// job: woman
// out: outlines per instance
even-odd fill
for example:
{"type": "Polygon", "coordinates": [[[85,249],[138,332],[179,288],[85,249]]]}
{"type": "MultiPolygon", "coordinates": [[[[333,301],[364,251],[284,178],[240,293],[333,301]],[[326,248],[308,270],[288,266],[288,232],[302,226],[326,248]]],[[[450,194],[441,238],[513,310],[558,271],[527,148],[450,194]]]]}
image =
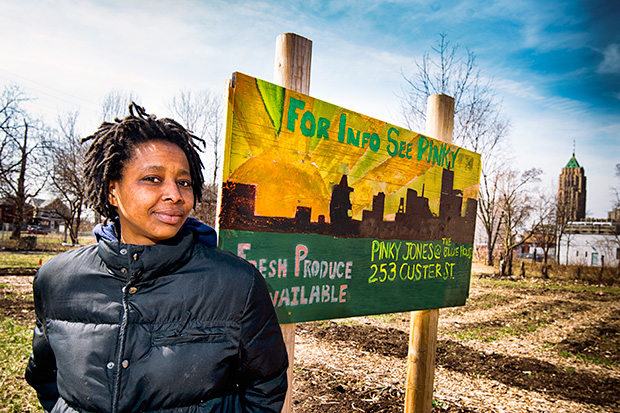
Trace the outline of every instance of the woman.
{"type": "Polygon", "coordinates": [[[202,164],[192,141],[196,138],[174,121],[146,115],[143,109],[132,103],[129,116],[114,123],[104,123],[95,134],[84,139],[92,142],[87,154],[85,169],[89,200],[94,209],[111,220],[112,224],[94,229],[99,243],[61,254],[41,267],[34,281],[36,321],[32,354],[26,370],[26,380],[34,387],[45,410],[55,412],[273,412],[281,410],[286,391],[287,357],[279,326],[262,276],[253,266],[229,253],[217,249],[215,231],[188,215],[202,195],[202,164]]]}

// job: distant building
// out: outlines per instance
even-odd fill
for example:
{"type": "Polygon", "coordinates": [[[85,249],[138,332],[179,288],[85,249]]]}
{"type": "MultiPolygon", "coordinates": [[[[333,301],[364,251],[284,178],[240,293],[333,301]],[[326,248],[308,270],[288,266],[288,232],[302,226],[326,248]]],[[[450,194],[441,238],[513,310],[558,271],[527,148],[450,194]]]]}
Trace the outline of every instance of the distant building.
{"type": "Polygon", "coordinates": [[[553,225],[540,225],[536,231],[532,234],[531,238],[520,246],[517,250],[517,256],[521,258],[530,259],[540,262],[544,262],[544,250],[547,249],[547,262],[551,261],[555,261],[556,254],[557,238],[555,231],[556,227],[553,225]]]}
{"type": "MultiPolygon", "coordinates": [[[[14,222],[16,217],[16,206],[15,202],[11,199],[6,198],[4,199],[0,199],[0,220],[2,224],[8,224],[4,229],[12,229],[17,223],[14,222]]],[[[20,225],[25,226],[33,222],[34,206],[29,203],[28,202],[25,206],[23,221],[20,225]]]]}
{"type": "Polygon", "coordinates": [[[564,222],[571,221],[577,221],[585,219],[586,215],[586,178],[584,168],[579,165],[573,152],[573,155],[565,167],[563,168],[559,178],[558,197],[558,203],[564,213],[564,222]]]}
{"type": "Polygon", "coordinates": [[[601,266],[614,267],[620,263],[620,214],[617,209],[609,212],[608,219],[594,219],[585,217],[586,203],[586,180],[584,168],[580,166],[574,154],[562,171],[559,179],[558,202],[559,206],[564,212],[564,221],[566,225],[562,234],[559,234],[558,251],[559,264],[568,265],[601,266]]]}
{"type": "Polygon", "coordinates": [[[64,220],[60,214],[61,210],[64,214],[68,214],[68,208],[59,198],[55,198],[46,200],[45,199],[33,198],[31,201],[34,206],[33,224],[52,229],[57,230],[64,224],[64,220]]]}
{"type": "Polygon", "coordinates": [[[583,221],[569,222],[561,239],[559,245],[559,263],[567,265],[601,266],[614,267],[619,264],[620,256],[620,222],[615,222],[607,220],[589,220],[583,221]]]}

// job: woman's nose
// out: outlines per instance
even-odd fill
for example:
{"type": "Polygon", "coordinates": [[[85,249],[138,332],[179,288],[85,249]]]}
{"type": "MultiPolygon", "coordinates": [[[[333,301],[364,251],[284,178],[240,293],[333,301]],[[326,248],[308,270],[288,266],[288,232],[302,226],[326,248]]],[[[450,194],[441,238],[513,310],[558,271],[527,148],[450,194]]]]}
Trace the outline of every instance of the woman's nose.
{"type": "Polygon", "coordinates": [[[179,185],[175,182],[169,182],[164,185],[163,200],[169,200],[176,203],[184,200],[183,194],[179,187],[179,185]]]}

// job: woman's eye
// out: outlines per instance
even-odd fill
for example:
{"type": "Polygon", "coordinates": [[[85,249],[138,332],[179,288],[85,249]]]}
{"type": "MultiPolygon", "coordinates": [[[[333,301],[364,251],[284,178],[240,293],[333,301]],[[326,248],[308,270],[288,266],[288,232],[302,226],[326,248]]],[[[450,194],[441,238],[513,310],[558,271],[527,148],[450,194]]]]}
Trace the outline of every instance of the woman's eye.
{"type": "Polygon", "coordinates": [[[162,181],[157,177],[150,176],[143,178],[146,181],[156,183],[158,183],[162,181]]]}
{"type": "Polygon", "coordinates": [[[189,181],[179,181],[179,185],[183,187],[191,187],[191,182],[189,181]]]}

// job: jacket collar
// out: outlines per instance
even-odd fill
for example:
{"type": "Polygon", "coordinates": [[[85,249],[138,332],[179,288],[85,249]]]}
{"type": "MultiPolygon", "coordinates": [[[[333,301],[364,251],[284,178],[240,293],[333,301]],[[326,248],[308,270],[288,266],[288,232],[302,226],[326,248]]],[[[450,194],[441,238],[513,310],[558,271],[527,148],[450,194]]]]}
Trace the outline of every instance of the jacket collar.
{"type": "Polygon", "coordinates": [[[164,242],[152,245],[142,245],[124,244],[115,239],[100,237],[98,245],[98,254],[107,266],[112,276],[131,282],[145,281],[174,272],[188,262],[192,255],[195,243],[193,231],[187,228],[182,228],[176,236],[164,242]]]}
{"type": "MultiPolygon", "coordinates": [[[[185,223],[183,224],[182,229],[186,228],[192,231],[196,237],[198,241],[211,247],[217,247],[217,235],[215,230],[211,227],[192,217],[188,217],[185,223]]],[[[106,225],[99,223],[93,229],[93,233],[97,241],[103,240],[114,241],[119,241],[118,234],[120,230],[120,222],[118,218],[106,225]]]]}

